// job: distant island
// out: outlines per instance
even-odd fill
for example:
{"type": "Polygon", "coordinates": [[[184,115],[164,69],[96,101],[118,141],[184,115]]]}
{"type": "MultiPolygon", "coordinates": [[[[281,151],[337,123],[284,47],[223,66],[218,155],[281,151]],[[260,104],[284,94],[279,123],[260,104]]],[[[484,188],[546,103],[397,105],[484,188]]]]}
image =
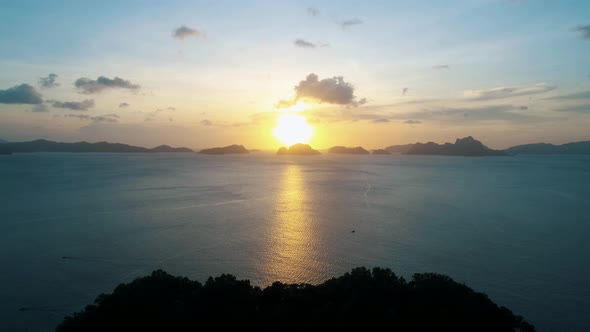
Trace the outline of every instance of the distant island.
{"type": "Polygon", "coordinates": [[[389,146],[383,149],[391,153],[414,155],[437,155],[460,156],[499,156],[523,154],[549,155],[560,154],[590,154],[590,141],[584,141],[568,143],[560,145],[556,145],[545,143],[540,143],[520,145],[501,150],[495,150],[491,149],[469,135],[468,137],[457,139],[454,144],[451,143],[439,144],[432,142],[389,146]]]}
{"type": "Polygon", "coordinates": [[[166,145],[162,145],[154,148],[147,148],[118,143],[99,142],[97,143],[82,142],[70,143],[58,142],[41,139],[37,140],[24,142],[7,142],[0,144],[0,154],[22,153],[43,152],[62,152],[85,153],[95,153],[99,152],[116,153],[144,153],[167,152],[194,152],[190,149],[184,147],[176,148],[166,145]]]}
{"type": "Polygon", "coordinates": [[[456,139],[455,143],[450,143],[438,144],[433,142],[423,143],[418,143],[399,145],[395,145],[389,146],[384,149],[390,153],[395,154],[418,155],[436,155],[459,156],[502,156],[506,155],[504,152],[491,149],[484,145],[479,141],[470,136],[456,139]]]}
{"type": "Polygon", "coordinates": [[[405,153],[410,150],[413,146],[415,144],[407,144],[403,145],[395,145],[389,146],[384,149],[392,154],[401,154],[405,153]]]}
{"type": "Polygon", "coordinates": [[[9,149],[3,149],[1,146],[2,145],[8,143],[7,141],[0,139],[0,155],[8,155],[12,154],[12,151],[9,149]]]}
{"type": "MultiPolygon", "coordinates": [[[[438,144],[433,142],[396,145],[392,145],[382,149],[373,150],[371,154],[382,155],[390,154],[423,155],[468,156],[500,156],[524,154],[533,155],[545,155],[590,154],[590,141],[575,142],[558,145],[546,143],[539,143],[519,145],[502,150],[493,150],[471,136],[456,139],[455,143],[438,144]]],[[[15,153],[50,152],[98,153],[102,152],[111,153],[142,153],[195,152],[187,147],[173,147],[166,145],[162,145],[152,148],[148,148],[119,143],[100,142],[94,143],[85,142],[65,143],[41,139],[23,142],[9,142],[0,138],[0,155],[9,155],[15,153]]],[[[202,154],[218,155],[231,154],[244,154],[261,151],[256,149],[248,150],[242,145],[234,145],[204,149],[198,152],[202,154]]],[[[276,155],[317,155],[322,153],[306,144],[296,144],[288,148],[283,146],[277,151],[276,155]]],[[[335,146],[327,150],[332,154],[355,154],[364,155],[371,153],[360,146],[355,147],[335,146]]]]}
{"type": "Polygon", "coordinates": [[[372,154],[377,155],[387,155],[391,154],[390,152],[385,149],[377,149],[372,152],[372,154]]]}
{"type": "Polygon", "coordinates": [[[238,145],[234,144],[229,146],[204,149],[199,152],[201,154],[219,155],[230,154],[247,154],[251,152],[242,145],[238,145]]]}
{"type": "Polygon", "coordinates": [[[355,147],[335,146],[328,150],[328,153],[337,154],[371,154],[367,150],[360,146],[355,147]]]}
{"type": "Polygon", "coordinates": [[[554,154],[590,154],[590,141],[582,141],[578,142],[567,143],[560,145],[556,145],[545,143],[541,143],[521,145],[516,146],[503,150],[507,153],[512,155],[521,154],[551,155],[554,154]]]}
{"type": "Polygon", "coordinates": [[[458,156],[503,156],[507,155],[504,151],[490,149],[479,141],[470,136],[456,139],[455,143],[438,144],[433,142],[409,144],[409,147],[405,146],[398,146],[397,150],[404,150],[401,154],[410,155],[435,155],[458,156]]]}
{"type": "Polygon", "coordinates": [[[416,273],[408,282],[388,269],[378,268],[371,269],[357,268],[339,277],[330,279],[318,285],[302,284],[285,284],[278,281],[264,288],[252,286],[249,280],[238,280],[234,275],[224,274],[215,278],[209,277],[204,284],[184,277],[173,276],[161,270],[154,271],[151,275],[135,279],[131,283],[118,285],[112,293],[98,296],[94,303],[87,306],[81,311],[65,318],[57,328],[57,332],[89,331],[199,331],[211,326],[220,331],[314,331],[318,330],[343,331],[375,331],[382,330],[405,331],[517,331],[526,332],[535,331],[535,327],[505,307],[498,306],[486,296],[444,275],[433,273],[416,273]]]}
{"type": "Polygon", "coordinates": [[[284,147],[279,148],[278,152],[277,150],[277,155],[317,155],[322,154],[317,150],[313,149],[310,145],[306,144],[298,143],[288,148],[284,147]]]}

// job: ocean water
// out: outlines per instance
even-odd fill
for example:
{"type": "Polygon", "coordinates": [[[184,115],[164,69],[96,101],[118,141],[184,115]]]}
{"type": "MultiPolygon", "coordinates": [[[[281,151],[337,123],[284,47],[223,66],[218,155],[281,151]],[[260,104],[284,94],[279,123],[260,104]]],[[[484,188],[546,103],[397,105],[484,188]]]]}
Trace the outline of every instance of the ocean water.
{"type": "Polygon", "coordinates": [[[229,272],[263,287],[273,281],[317,283],[358,266],[386,266],[408,279],[415,272],[440,272],[487,294],[495,302],[504,305],[536,325],[539,331],[590,331],[590,156],[530,156],[473,158],[422,156],[358,156],[326,155],[311,157],[279,157],[262,154],[243,156],[206,156],[195,154],[81,154],[37,153],[0,157],[0,331],[51,331],[65,315],[80,310],[102,292],[110,292],[116,285],[159,269],[203,281],[209,276],[229,272]]]}

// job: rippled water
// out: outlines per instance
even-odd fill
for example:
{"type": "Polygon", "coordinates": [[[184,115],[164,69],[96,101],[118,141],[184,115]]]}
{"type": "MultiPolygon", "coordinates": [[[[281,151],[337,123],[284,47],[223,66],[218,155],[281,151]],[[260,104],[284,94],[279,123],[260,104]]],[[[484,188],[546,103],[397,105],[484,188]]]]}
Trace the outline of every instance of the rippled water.
{"type": "Polygon", "coordinates": [[[99,294],[158,268],[203,281],[208,276],[228,272],[262,286],[275,281],[316,283],[357,266],[385,266],[408,278],[414,272],[439,271],[488,294],[494,302],[507,306],[536,325],[539,331],[563,330],[580,331],[590,330],[590,202],[590,158],[585,156],[464,158],[413,156],[354,156],[278,157],[261,154],[245,156],[204,156],[193,154],[36,154],[0,155],[0,331],[50,331],[66,314],[79,310],[99,294]]]}

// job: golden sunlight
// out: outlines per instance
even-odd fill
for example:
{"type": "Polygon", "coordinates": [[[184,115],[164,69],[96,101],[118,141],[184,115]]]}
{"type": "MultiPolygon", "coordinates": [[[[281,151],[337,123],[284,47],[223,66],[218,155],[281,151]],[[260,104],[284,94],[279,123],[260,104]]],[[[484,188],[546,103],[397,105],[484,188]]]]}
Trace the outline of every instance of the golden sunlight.
{"type": "Polygon", "coordinates": [[[278,117],[276,125],[273,130],[273,135],[284,145],[290,146],[299,143],[308,143],[313,136],[314,130],[312,126],[307,123],[307,119],[303,115],[295,114],[302,112],[310,106],[302,102],[297,102],[297,103],[289,107],[279,110],[282,114],[278,117]]]}
{"type": "Polygon", "coordinates": [[[299,143],[308,143],[312,136],[314,131],[312,126],[307,123],[307,119],[302,115],[286,113],[287,114],[282,114],[278,117],[277,124],[273,131],[274,136],[283,144],[289,146],[299,143]]]}

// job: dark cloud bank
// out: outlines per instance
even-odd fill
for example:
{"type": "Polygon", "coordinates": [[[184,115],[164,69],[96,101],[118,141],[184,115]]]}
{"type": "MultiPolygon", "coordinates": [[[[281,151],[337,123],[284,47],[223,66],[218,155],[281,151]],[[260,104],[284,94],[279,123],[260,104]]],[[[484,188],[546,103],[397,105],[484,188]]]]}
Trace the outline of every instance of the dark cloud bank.
{"type": "Polygon", "coordinates": [[[202,37],[204,34],[200,31],[196,29],[190,28],[184,25],[173,31],[172,36],[177,39],[184,40],[185,38],[196,37],[194,38],[202,37]]]}
{"type": "Polygon", "coordinates": [[[321,103],[325,103],[350,106],[357,106],[366,103],[366,99],[364,98],[357,100],[354,94],[354,86],[344,80],[343,76],[337,76],[320,80],[317,74],[312,73],[307,76],[305,80],[300,81],[299,84],[294,87],[295,91],[295,97],[292,101],[286,100],[282,100],[278,102],[277,107],[287,107],[294,104],[301,99],[312,99],[321,103]]]}
{"type": "Polygon", "coordinates": [[[110,89],[118,89],[139,90],[140,86],[132,83],[128,80],[123,79],[118,77],[111,79],[104,76],[101,76],[94,80],[87,78],[81,78],[77,79],[74,83],[75,87],[79,89],[81,93],[88,94],[98,93],[110,89]]]}
{"type": "Polygon", "coordinates": [[[22,84],[5,90],[0,90],[0,103],[9,104],[41,104],[43,101],[42,95],[32,86],[28,84],[22,84]]]}
{"type": "Polygon", "coordinates": [[[580,33],[582,38],[585,39],[590,40],[590,24],[586,24],[588,25],[581,25],[577,26],[574,30],[580,33]]]}
{"type": "Polygon", "coordinates": [[[67,102],[53,101],[52,104],[53,107],[80,111],[86,111],[90,108],[94,107],[95,104],[93,99],[87,99],[89,100],[84,100],[80,102],[67,102]]]}
{"type": "Polygon", "coordinates": [[[58,75],[53,73],[51,73],[46,77],[41,77],[39,80],[39,85],[44,88],[51,88],[59,86],[59,85],[56,81],[58,75]]]}

